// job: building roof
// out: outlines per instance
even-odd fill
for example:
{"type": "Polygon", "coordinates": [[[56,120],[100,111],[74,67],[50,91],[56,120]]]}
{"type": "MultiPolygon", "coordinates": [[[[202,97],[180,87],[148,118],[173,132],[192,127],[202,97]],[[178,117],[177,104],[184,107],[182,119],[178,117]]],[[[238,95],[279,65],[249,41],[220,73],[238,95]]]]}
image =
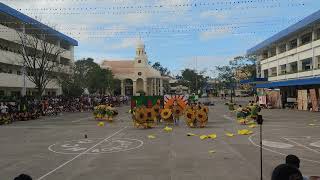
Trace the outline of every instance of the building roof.
{"type": "Polygon", "coordinates": [[[102,67],[107,68],[109,68],[113,73],[118,74],[126,74],[133,73],[134,71],[134,61],[127,60],[123,60],[113,61],[106,60],[102,62],[102,67]]]}
{"type": "Polygon", "coordinates": [[[57,37],[65,41],[74,46],[78,46],[78,42],[72,38],[67,36],[62,33],[57,31],[50,27],[28,16],[6,5],[0,2],[0,12],[7,14],[27,24],[30,24],[38,28],[44,29],[46,31],[50,34],[52,34],[57,37]]]}
{"type": "Polygon", "coordinates": [[[267,39],[247,51],[247,54],[253,54],[258,51],[270,45],[287,37],[297,32],[298,31],[302,30],[308,26],[309,26],[317,22],[319,22],[320,18],[320,10],[318,10],[318,11],[310,15],[296,23],[283,30],[267,39]]]}

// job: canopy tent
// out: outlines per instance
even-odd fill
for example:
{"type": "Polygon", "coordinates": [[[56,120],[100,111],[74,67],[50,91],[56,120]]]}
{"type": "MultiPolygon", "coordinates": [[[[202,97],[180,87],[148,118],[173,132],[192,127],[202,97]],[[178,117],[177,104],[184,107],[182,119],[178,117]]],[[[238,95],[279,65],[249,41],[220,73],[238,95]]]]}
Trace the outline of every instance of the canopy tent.
{"type": "Polygon", "coordinates": [[[258,84],[257,83],[256,88],[271,88],[280,87],[293,86],[310,85],[314,85],[319,84],[320,86],[320,77],[312,77],[314,78],[298,79],[284,81],[270,82],[271,83],[258,84]]]}

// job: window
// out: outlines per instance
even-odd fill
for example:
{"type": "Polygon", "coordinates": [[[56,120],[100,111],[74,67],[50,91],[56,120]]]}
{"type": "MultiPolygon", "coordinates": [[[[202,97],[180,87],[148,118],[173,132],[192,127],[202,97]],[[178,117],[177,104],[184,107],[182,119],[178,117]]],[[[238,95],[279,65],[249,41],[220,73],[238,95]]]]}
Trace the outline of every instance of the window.
{"type": "Polygon", "coordinates": [[[297,67],[297,62],[293,62],[289,64],[289,70],[290,68],[289,72],[286,73],[291,73],[289,74],[293,73],[297,73],[298,65],[297,67]]]}
{"type": "Polygon", "coordinates": [[[312,39],[312,33],[308,33],[302,36],[301,37],[301,45],[304,45],[310,43],[312,39]]]}
{"type": "Polygon", "coordinates": [[[141,63],[141,60],[138,60],[138,63],[141,63]]]}
{"type": "Polygon", "coordinates": [[[320,28],[316,30],[315,35],[315,39],[313,40],[317,40],[320,39],[320,28]]]}
{"type": "Polygon", "coordinates": [[[286,74],[286,64],[282,65],[280,65],[280,70],[279,75],[283,75],[286,74]]]}
{"type": "Polygon", "coordinates": [[[4,90],[0,90],[0,97],[3,96],[4,96],[4,90]]]}
{"type": "Polygon", "coordinates": [[[289,43],[290,50],[291,49],[293,49],[297,47],[297,39],[293,39],[295,40],[291,40],[289,43]]]}
{"type": "Polygon", "coordinates": [[[312,58],[308,58],[308,59],[301,60],[302,67],[301,65],[302,68],[301,71],[304,72],[302,71],[307,71],[312,70],[312,58]]]}
{"type": "Polygon", "coordinates": [[[138,72],[138,75],[141,76],[143,74],[140,72],[138,72]]]}
{"type": "Polygon", "coordinates": [[[17,75],[21,75],[21,71],[17,71],[17,75]]]}
{"type": "Polygon", "coordinates": [[[267,69],[263,71],[264,75],[264,78],[268,78],[268,69],[267,69]]]}
{"type": "Polygon", "coordinates": [[[262,60],[265,59],[269,58],[268,57],[268,51],[263,51],[262,56],[262,60]]]}
{"type": "Polygon", "coordinates": [[[282,53],[286,51],[286,44],[281,44],[279,47],[279,53],[282,53]]]}
{"type": "Polygon", "coordinates": [[[271,77],[277,76],[277,67],[274,67],[270,69],[271,75],[270,73],[270,77],[271,77]]]}
{"type": "Polygon", "coordinates": [[[10,68],[8,71],[8,74],[12,74],[12,70],[10,68]]]}
{"type": "Polygon", "coordinates": [[[272,57],[276,55],[276,48],[271,48],[270,51],[270,57],[272,57]]]}
{"type": "Polygon", "coordinates": [[[320,69],[320,56],[318,56],[314,59],[316,60],[315,63],[315,69],[320,69]]]}

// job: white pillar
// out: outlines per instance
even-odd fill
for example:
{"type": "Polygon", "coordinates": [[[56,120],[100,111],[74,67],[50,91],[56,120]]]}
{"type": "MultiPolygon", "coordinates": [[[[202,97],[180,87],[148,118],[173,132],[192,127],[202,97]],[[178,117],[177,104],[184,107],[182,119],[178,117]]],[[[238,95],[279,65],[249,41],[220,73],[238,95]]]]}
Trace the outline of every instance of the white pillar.
{"type": "Polygon", "coordinates": [[[133,81],[133,96],[136,96],[136,81],[133,81]]]}
{"type": "Polygon", "coordinates": [[[125,91],[124,80],[121,80],[121,95],[124,96],[125,96],[125,91]]]}
{"type": "Polygon", "coordinates": [[[153,95],[154,95],[158,94],[156,92],[156,79],[155,77],[153,82],[154,90],[153,95]]]}
{"type": "Polygon", "coordinates": [[[144,91],[146,95],[148,95],[147,88],[147,79],[143,80],[143,91],[144,91]]]}
{"type": "Polygon", "coordinates": [[[163,79],[161,77],[160,82],[160,94],[162,97],[163,93],[163,79]]]}

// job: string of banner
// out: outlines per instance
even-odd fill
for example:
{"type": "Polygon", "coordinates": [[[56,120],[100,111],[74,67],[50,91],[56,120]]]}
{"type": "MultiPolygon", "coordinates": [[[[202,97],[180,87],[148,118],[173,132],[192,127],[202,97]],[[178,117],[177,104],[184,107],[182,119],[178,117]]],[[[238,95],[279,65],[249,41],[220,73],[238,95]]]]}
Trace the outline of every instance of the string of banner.
{"type": "MultiPolygon", "coordinates": [[[[108,7],[110,8],[96,7],[92,8],[88,7],[84,8],[80,7],[74,8],[43,8],[35,10],[30,10],[16,9],[22,11],[29,15],[79,15],[83,14],[90,15],[117,15],[140,14],[158,14],[162,13],[171,14],[182,13],[184,14],[194,12],[196,11],[193,9],[184,9],[180,10],[176,9],[170,10],[166,10],[170,7],[160,6],[164,10],[142,10],[144,8],[140,8],[141,10],[135,10],[134,6],[120,7],[108,7]],[[57,10],[59,12],[53,12],[57,10]]],[[[262,9],[270,9],[284,7],[301,7],[305,6],[305,3],[288,3],[284,4],[278,3],[277,4],[265,5],[258,5],[260,4],[249,6],[244,6],[222,7],[215,7],[206,9],[206,10],[216,12],[226,11],[239,10],[262,9]]],[[[196,3],[194,5],[186,6],[187,7],[197,7],[196,3]]]]}

